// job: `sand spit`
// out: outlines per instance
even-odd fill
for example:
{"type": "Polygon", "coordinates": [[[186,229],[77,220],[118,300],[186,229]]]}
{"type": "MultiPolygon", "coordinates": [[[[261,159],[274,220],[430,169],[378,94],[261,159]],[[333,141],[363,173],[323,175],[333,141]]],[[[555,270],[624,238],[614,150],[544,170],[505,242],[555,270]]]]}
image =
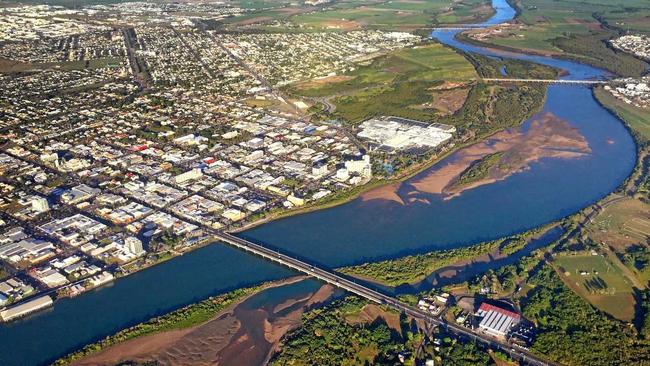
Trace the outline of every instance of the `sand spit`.
{"type": "Polygon", "coordinates": [[[314,293],[302,294],[296,299],[286,300],[279,304],[269,304],[262,308],[252,307],[248,304],[250,297],[228,308],[206,323],[186,329],[163,332],[126,341],[77,361],[72,365],[81,366],[114,365],[125,361],[146,362],[154,362],[159,365],[179,366],[210,365],[236,365],[240,366],[265,364],[275,350],[281,338],[289,331],[300,325],[302,315],[309,307],[327,300],[334,293],[334,288],[327,284],[314,293]]]}
{"type": "Polygon", "coordinates": [[[371,190],[364,193],[360,196],[363,201],[374,200],[378,199],[383,200],[392,201],[402,205],[406,204],[397,192],[402,183],[393,183],[376,188],[371,190]]]}
{"type": "Polygon", "coordinates": [[[545,158],[566,159],[580,158],[592,152],[588,143],[578,130],[565,121],[548,112],[538,116],[531,123],[528,129],[509,129],[496,133],[486,140],[464,148],[451,155],[445,164],[436,166],[409,182],[387,185],[361,195],[363,200],[379,199],[397,202],[401,204],[427,201],[421,197],[417,197],[422,193],[442,195],[446,200],[455,197],[467,190],[502,180],[514,174],[529,169],[531,164],[545,158]],[[487,176],[464,185],[457,184],[459,176],[473,164],[488,155],[495,153],[503,153],[498,162],[488,170],[487,176]]]}

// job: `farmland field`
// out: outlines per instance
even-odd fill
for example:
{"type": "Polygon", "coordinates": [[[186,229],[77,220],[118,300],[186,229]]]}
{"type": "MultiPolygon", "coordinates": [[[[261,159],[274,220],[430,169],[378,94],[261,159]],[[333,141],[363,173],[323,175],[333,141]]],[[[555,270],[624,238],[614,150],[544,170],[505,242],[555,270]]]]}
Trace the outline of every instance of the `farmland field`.
{"type": "Polygon", "coordinates": [[[589,239],[596,243],[601,243],[614,250],[621,263],[627,267],[631,276],[637,278],[640,288],[650,281],[650,249],[647,244],[650,237],[650,205],[636,199],[629,198],[617,202],[607,207],[595,218],[593,223],[588,226],[587,231],[589,239]]]}
{"type": "Polygon", "coordinates": [[[595,241],[599,243],[603,243],[616,249],[623,249],[629,245],[645,243],[650,237],[650,205],[644,203],[638,200],[629,198],[618,202],[605,208],[596,218],[590,227],[589,236],[595,241]]]}
{"type": "Polygon", "coordinates": [[[555,266],[564,282],[574,291],[593,305],[619,319],[626,321],[630,321],[634,318],[635,302],[632,292],[632,283],[623,273],[620,268],[613,264],[609,258],[601,254],[594,255],[589,252],[579,252],[574,255],[559,255],[554,260],[555,266]]]}
{"type": "MultiPolygon", "coordinates": [[[[495,12],[489,5],[489,0],[468,0],[456,1],[451,4],[446,0],[395,0],[391,1],[369,0],[357,0],[341,1],[329,4],[323,7],[299,8],[287,2],[275,4],[268,1],[240,1],[241,6],[253,10],[246,14],[225,20],[229,24],[249,26],[255,24],[267,23],[277,20],[290,22],[289,29],[293,26],[305,31],[314,30],[326,30],[341,31],[370,28],[375,29],[409,31],[429,27],[437,23],[478,22],[489,18],[495,12]]],[[[272,27],[274,31],[283,31],[283,26],[272,27]]]]}

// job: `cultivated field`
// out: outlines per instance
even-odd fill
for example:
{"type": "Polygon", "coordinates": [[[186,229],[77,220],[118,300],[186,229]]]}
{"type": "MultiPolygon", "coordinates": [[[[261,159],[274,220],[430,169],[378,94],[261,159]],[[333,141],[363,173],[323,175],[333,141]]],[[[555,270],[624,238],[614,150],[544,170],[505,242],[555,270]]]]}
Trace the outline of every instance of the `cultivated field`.
{"type": "Polygon", "coordinates": [[[288,19],[293,23],[302,27],[320,29],[344,29],[367,28],[392,30],[411,31],[419,28],[428,27],[435,23],[475,22],[490,17],[494,12],[485,0],[465,0],[450,6],[450,2],[445,0],[397,0],[384,2],[362,1],[357,0],[334,5],[335,9],[320,11],[297,15],[288,19]]]}
{"type": "Polygon", "coordinates": [[[644,244],[650,237],[650,205],[644,203],[635,199],[629,198],[615,203],[607,207],[598,215],[589,229],[589,237],[599,243],[603,243],[613,248],[618,251],[635,244],[644,244]]]}
{"type": "Polygon", "coordinates": [[[555,258],[554,265],[563,281],[575,292],[598,308],[621,320],[630,321],[634,318],[635,300],[632,294],[632,283],[617,266],[607,257],[601,254],[595,254],[588,252],[579,252],[573,255],[561,255],[555,258]]]}

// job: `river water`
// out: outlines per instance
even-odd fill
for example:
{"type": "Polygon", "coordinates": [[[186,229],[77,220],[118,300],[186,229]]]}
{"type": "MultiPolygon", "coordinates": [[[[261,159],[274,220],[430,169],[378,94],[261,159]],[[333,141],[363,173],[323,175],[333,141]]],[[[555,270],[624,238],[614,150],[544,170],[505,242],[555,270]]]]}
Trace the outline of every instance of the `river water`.
{"type": "MultiPolygon", "coordinates": [[[[585,136],[592,151],[587,157],[576,159],[543,159],[531,165],[530,169],[498,182],[478,187],[450,200],[431,194],[426,197],[430,203],[399,204],[392,201],[358,199],[337,207],[275,221],[244,232],[241,236],[327,267],[334,267],[440,249],[458,247],[523,231],[571,214],[603,197],[613,190],[630,174],[636,160],[636,148],[633,140],[620,121],[604,109],[595,101],[589,88],[578,86],[550,86],[544,109],[567,121],[585,136]]],[[[292,272],[282,267],[220,244],[214,244],[119,280],[111,285],[74,298],[57,301],[52,309],[0,327],[0,365],[17,366],[45,364],[85,344],[156,315],[234,288],[289,276],[292,272]]],[[[579,79],[608,77],[603,71],[581,64],[544,57],[492,51],[460,43],[454,39],[455,31],[439,31],[431,34],[441,42],[463,50],[498,57],[520,58],[561,68],[568,72],[565,78],[579,79]]],[[[492,0],[497,12],[485,25],[511,20],[515,13],[504,0],[492,0]]],[[[530,120],[521,128],[526,129],[530,120]]]]}

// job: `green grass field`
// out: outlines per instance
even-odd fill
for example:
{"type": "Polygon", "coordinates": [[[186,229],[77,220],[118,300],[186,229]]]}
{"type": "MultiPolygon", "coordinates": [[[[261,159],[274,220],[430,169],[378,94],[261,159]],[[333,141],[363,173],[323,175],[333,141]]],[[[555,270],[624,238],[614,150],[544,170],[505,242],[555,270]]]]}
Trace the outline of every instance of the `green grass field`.
{"type": "Polygon", "coordinates": [[[605,208],[595,219],[591,228],[593,232],[590,236],[600,242],[604,242],[608,245],[618,249],[631,245],[645,243],[650,236],[650,206],[638,200],[630,198],[616,203],[605,208]]]}
{"type": "Polygon", "coordinates": [[[602,254],[594,255],[588,252],[581,252],[576,255],[559,255],[554,259],[554,263],[563,281],[573,290],[593,305],[619,319],[629,321],[633,319],[635,302],[632,292],[632,284],[618,267],[602,254]]]}
{"type": "Polygon", "coordinates": [[[287,89],[292,93],[309,97],[331,97],[336,107],[336,116],[348,121],[357,122],[374,115],[396,115],[429,121],[436,113],[436,109],[419,107],[431,101],[433,93],[427,89],[444,81],[461,82],[471,80],[477,76],[473,66],[464,57],[453,50],[436,43],[397,51],[374,60],[370,65],[360,67],[353,71],[349,72],[332,82],[309,82],[296,84],[287,89]]]}

